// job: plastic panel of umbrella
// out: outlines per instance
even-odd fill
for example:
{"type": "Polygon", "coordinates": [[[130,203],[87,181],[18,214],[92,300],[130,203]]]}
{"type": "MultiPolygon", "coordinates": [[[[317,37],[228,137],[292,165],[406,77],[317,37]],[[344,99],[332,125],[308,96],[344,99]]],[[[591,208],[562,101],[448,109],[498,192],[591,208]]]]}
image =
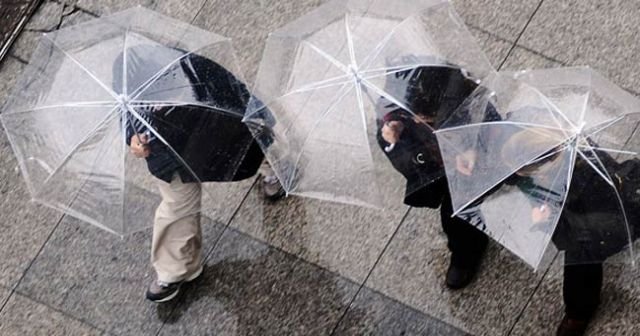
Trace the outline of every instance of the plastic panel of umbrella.
{"type": "Polygon", "coordinates": [[[412,193],[444,175],[432,130],[444,115],[451,112],[475,87],[477,80],[492,71],[490,64],[448,1],[424,0],[385,1],[357,0],[346,1],[336,0],[328,3],[274,32],[269,36],[254,89],[255,98],[251,101],[245,121],[250,125],[288,193],[353,204],[383,207],[390,197],[398,197],[396,191],[405,189],[403,175],[407,178],[407,194],[412,193]],[[393,167],[402,173],[397,175],[393,167]]]}
{"type": "Polygon", "coordinates": [[[460,217],[467,219],[534,268],[539,267],[548,247],[564,251],[565,263],[572,264],[600,262],[623,251],[625,261],[634,260],[632,244],[639,221],[640,161],[637,156],[640,146],[637,130],[640,122],[640,101],[588,68],[561,68],[553,69],[495,73],[486,80],[437,132],[455,210],[460,217]]]}
{"type": "Polygon", "coordinates": [[[171,179],[176,173],[186,182],[198,182],[211,179],[210,171],[216,172],[215,180],[227,181],[232,179],[252,140],[250,133],[241,122],[249,95],[241,79],[230,40],[140,7],[60,30],[43,36],[28,66],[4,107],[1,118],[32,196],[37,201],[119,235],[131,233],[150,226],[160,197],[157,187],[158,178],[171,179]],[[131,155],[127,144],[134,137],[147,142],[151,152],[148,163],[131,155]]]}

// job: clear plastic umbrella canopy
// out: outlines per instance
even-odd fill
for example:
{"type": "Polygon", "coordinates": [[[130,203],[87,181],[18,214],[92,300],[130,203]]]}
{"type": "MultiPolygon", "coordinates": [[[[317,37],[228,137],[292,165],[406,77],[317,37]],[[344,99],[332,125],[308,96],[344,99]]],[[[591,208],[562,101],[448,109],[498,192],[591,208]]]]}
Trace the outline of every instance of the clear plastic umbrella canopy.
{"type": "MultiPolygon", "coordinates": [[[[190,166],[193,159],[186,148],[195,147],[205,139],[211,140],[208,151],[216,151],[215,134],[205,134],[208,128],[195,126],[209,123],[214,116],[232,121],[246,129],[241,121],[249,97],[240,80],[230,40],[143,8],[138,7],[51,33],[43,36],[29,64],[3,109],[1,119],[16,156],[32,197],[37,201],[107,230],[121,235],[142,229],[152,223],[154,209],[160,199],[157,189],[157,176],[168,173],[162,169],[180,171],[184,182],[200,183],[202,177],[199,169],[190,166]],[[138,139],[142,135],[152,148],[149,163],[130,154],[128,145],[134,134],[138,139]],[[210,94],[217,88],[236,88],[225,91],[223,95],[210,94]],[[165,157],[164,165],[158,163],[161,152],[165,157]]],[[[247,150],[251,136],[248,141],[236,144],[237,150],[219,161],[219,171],[225,171],[217,180],[232,179],[237,164],[247,150]]]]}
{"type": "MultiPolygon", "coordinates": [[[[392,143],[387,142],[382,127],[388,121],[388,112],[393,112],[408,120],[425,111],[416,111],[423,85],[440,85],[443,92],[453,76],[457,82],[468,82],[475,86],[477,79],[491,72],[491,66],[449,2],[440,0],[405,0],[399,1],[363,0],[336,0],[326,4],[270,34],[261,63],[253,93],[256,98],[251,101],[245,120],[251,127],[260,126],[255,135],[288,193],[344,203],[378,207],[383,206],[386,186],[392,184],[393,166],[400,161],[392,143]]],[[[412,141],[412,146],[430,147],[431,152],[404,158],[408,161],[437,161],[437,146],[432,131],[434,124],[414,119],[412,130],[420,140],[412,141]]],[[[431,182],[444,174],[441,168],[416,168],[417,181],[407,192],[431,182]]]]}
{"type": "Polygon", "coordinates": [[[485,80],[437,133],[452,196],[453,206],[457,215],[471,222],[535,268],[539,266],[548,247],[553,246],[564,252],[565,263],[590,263],[599,262],[622,251],[633,253],[632,245],[640,213],[638,199],[640,165],[637,156],[640,149],[640,138],[637,133],[640,125],[640,101],[590,69],[580,67],[496,73],[485,80]],[[488,122],[487,114],[495,115],[488,122]]]}

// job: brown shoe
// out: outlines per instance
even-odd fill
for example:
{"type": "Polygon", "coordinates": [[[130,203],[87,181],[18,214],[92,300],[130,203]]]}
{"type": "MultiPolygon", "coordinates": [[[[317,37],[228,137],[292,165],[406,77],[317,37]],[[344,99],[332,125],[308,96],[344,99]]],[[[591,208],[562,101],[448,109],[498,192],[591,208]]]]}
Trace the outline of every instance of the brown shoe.
{"type": "Polygon", "coordinates": [[[565,315],[562,320],[558,328],[556,335],[559,336],[580,336],[584,335],[587,328],[589,322],[588,320],[570,319],[565,315]]]}

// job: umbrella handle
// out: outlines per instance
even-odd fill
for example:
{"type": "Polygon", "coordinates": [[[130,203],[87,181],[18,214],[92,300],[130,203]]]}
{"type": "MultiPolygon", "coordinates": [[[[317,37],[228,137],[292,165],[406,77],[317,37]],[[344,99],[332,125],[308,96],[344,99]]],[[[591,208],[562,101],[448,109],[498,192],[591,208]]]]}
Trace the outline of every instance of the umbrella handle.
{"type": "Polygon", "coordinates": [[[387,153],[391,152],[394,148],[395,147],[395,143],[393,143],[389,145],[384,148],[384,151],[387,153]]]}

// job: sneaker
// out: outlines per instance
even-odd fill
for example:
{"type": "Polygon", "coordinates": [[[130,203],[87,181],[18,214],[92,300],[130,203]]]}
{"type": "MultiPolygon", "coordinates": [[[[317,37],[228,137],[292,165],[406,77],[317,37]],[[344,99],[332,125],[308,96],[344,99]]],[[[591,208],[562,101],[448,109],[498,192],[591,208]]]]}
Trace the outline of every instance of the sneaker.
{"type": "Polygon", "coordinates": [[[266,198],[272,201],[278,200],[285,196],[286,193],[276,175],[269,175],[265,176],[262,182],[263,191],[266,198]]]}
{"type": "Polygon", "coordinates": [[[193,281],[201,275],[203,271],[203,265],[198,270],[182,281],[171,283],[164,282],[156,279],[150,285],[146,293],[146,298],[151,301],[158,303],[166,302],[171,300],[177,296],[179,292],[180,288],[184,283],[193,281]]]}
{"type": "Polygon", "coordinates": [[[585,334],[589,320],[570,319],[565,315],[562,320],[557,330],[556,336],[581,336],[585,334]]]}

